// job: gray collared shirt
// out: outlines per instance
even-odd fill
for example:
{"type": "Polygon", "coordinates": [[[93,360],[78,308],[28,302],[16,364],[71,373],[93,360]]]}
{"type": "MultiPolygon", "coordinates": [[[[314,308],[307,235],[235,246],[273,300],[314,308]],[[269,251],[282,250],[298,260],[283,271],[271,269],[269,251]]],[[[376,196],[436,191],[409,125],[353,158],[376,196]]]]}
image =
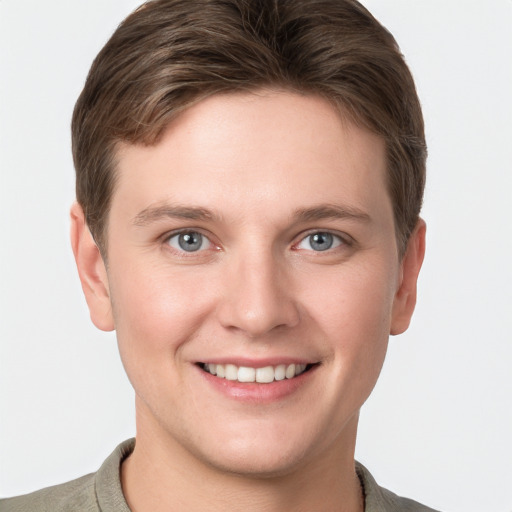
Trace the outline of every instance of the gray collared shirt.
{"type": "MultiPolygon", "coordinates": [[[[0,500],[0,512],[130,512],[122,491],[120,476],[120,469],[122,461],[133,451],[135,440],[131,439],[121,443],[105,461],[97,472],[63,484],[46,488],[26,495],[0,500]]],[[[356,463],[356,470],[364,490],[365,500],[365,512],[437,512],[410,499],[400,497],[378,485],[370,473],[363,465],[356,463]]]]}

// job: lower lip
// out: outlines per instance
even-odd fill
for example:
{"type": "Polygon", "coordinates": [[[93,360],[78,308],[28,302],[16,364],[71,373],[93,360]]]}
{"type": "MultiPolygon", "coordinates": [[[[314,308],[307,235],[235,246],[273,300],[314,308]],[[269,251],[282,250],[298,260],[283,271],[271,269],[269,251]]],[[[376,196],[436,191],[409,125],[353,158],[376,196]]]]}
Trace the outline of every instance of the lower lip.
{"type": "Polygon", "coordinates": [[[269,403],[281,400],[288,397],[296,392],[310,380],[312,376],[316,371],[318,365],[315,365],[307,371],[291,379],[286,379],[269,383],[243,383],[222,378],[217,377],[197,367],[197,369],[206,381],[210,385],[217,391],[230,398],[244,402],[255,403],[269,403]]]}

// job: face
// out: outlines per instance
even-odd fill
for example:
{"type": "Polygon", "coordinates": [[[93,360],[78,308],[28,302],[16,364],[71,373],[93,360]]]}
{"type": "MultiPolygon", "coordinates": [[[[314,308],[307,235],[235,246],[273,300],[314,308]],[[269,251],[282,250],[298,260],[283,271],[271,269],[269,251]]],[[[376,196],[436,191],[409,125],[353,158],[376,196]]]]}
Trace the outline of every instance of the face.
{"type": "MultiPolygon", "coordinates": [[[[118,177],[108,223],[108,269],[104,273],[100,259],[88,258],[96,273],[92,283],[84,284],[93,320],[101,329],[116,328],[122,360],[137,395],[138,435],[150,432],[152,437],[212,467],[249,474],[281,474],[334,453],[343,458],[353,451],[358,412],[373,387],[383,364],[389,333],[404,330],[412,312],[411,302],[422,253],[415,249],[401,261],[398,257],[392,207],[385,185],[385,148],[380,138],[345,121],[324,99],[285,92],[262,92],[214,96],[193,106],[172,124],[156,147],[122,146],[118,154],[118,177]]],[[[88,271],[81,269],[83,283],[88,271]]]]}

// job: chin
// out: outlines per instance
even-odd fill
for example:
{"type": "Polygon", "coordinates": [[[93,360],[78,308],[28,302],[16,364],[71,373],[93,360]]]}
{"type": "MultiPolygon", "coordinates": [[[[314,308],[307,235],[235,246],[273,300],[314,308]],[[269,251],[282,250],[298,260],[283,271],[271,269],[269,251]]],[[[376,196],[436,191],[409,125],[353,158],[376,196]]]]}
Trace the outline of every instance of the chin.
{"type": "Polygon", "coordinates": [[[294,431],[286,429],[261,425],[258,429],[246,429],[244,436],[233,432],[226,432],[216,437],[216,441],[206,440],[202,447],[196,443],[189,451],[194,454],[196,458],[216,471],[253,478],[261,479],[281,477],[291,474],[302,468],[315,458],[320,458],[330,451],[333,452],[337,444],[332,433],[325,432],[321,435],[311,435],[312,429],[303,427],[294,431]]]}
{"type": "Polygon", "coordinates": [[[304,460],[303,455],[298,453],[283,452],[283,450],[273,450],[273,453],[266,449],[258,449],[249,450],[240,450],[236,452],[219,449],[217,453],[211,455],[203,460],[214,470],[249,478],[260,479],[266,479],[282,477],[292,473],[303,464],[304,460]]]}

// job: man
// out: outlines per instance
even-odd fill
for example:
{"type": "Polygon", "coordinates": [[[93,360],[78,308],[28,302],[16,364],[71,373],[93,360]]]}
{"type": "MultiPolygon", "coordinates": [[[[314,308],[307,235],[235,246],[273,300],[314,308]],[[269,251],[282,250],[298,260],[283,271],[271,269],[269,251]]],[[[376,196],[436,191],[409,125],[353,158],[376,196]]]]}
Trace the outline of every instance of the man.
{"type": "Polygon", "coordinates": [[[95,475],[0,503],[2,510],[152,510],[199,510],[418,511],[430,509],[380,488],[365,468],[353,461],[359,410],[374,386],[383,363],[389,335],[406,331],[415,305],[416,282],[424,254],[425,225],[419,216],[423,194],[426,152],[421,111],[412,79],[392,36],[356,1],[157,0],[144,4],[121,25],[94,62],[73,116],[73,148],[77,177],[77,202],[71,210],[73,251],[93,323],[102,330],[116,330],[122,360],[136,394],[137,436],[117,448],[95,475]]]}

